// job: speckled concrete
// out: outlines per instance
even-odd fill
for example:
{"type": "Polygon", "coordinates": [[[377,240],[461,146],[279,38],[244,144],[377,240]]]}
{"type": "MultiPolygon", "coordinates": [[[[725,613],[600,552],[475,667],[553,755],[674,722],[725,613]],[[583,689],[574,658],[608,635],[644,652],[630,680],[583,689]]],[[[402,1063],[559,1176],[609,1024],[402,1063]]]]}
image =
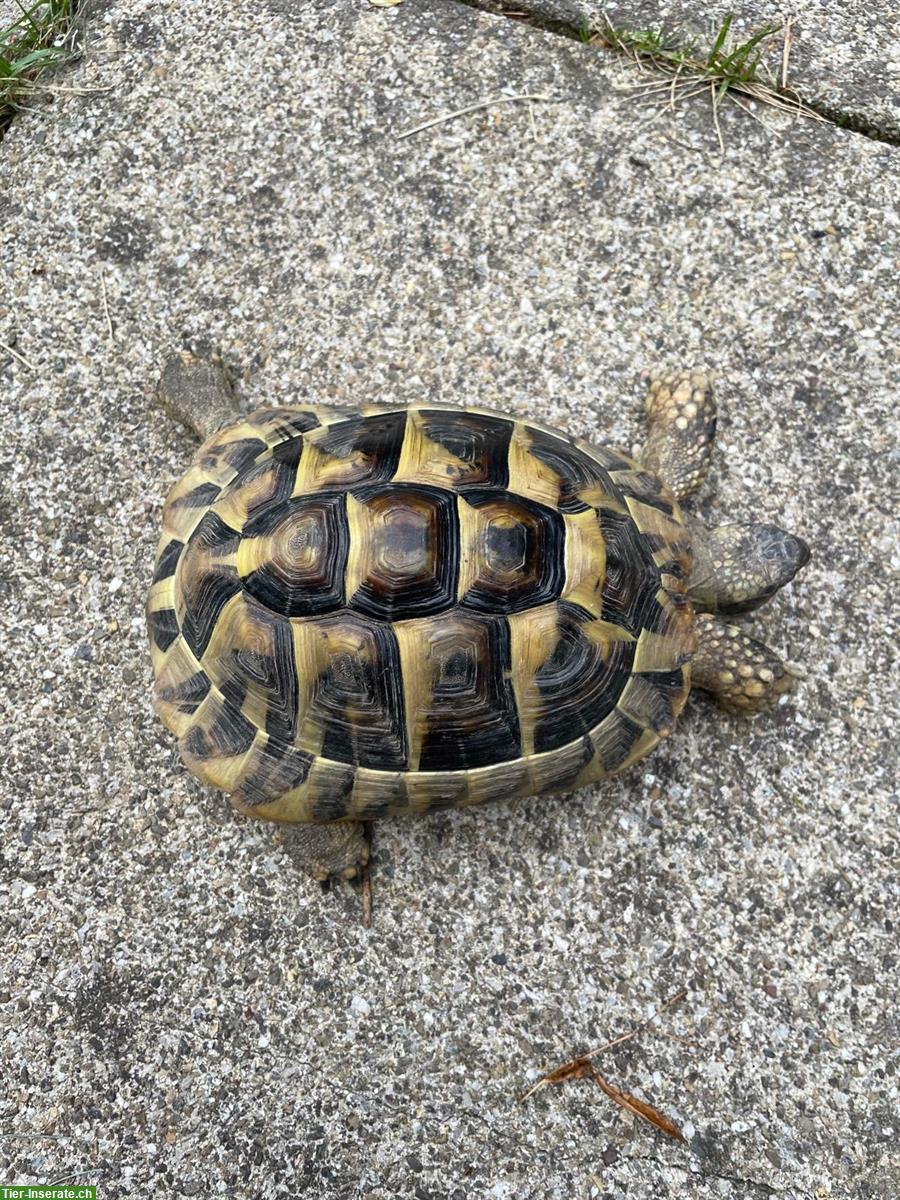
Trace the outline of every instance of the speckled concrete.
{"type": "Polygon", "coordinates": [[[542,1200],[592,1196],[894,1200],[900,1191],[898,1136],[896,689],[898,286],[898,151],[862,137],[807,123],[770,132],[736,114],[724,117],[725,160],[701,110],[655,124],[613,85],[615,71],[578,45],[450,4],[197,2],[150,13],[142,0],[94,3],[91,54],[67,78],[114,88],[16,118],[0,151],[0,338],[30,364],[0,353],[2,533],[2,912],[0,1179],[98,1181],[103,1197],[196,1196],[542,1200]],[[476,400],[629,445],[641,438],[640,368],[691,362],[719,374],[720,449],[700,509],[732,518],[774,517],[810,540],[814,562],[751,626],[809,670],[809,681],[770,718],[742,724],[699,698],[663,748],[620,783],[570,796],[378,826],[375,921],[366,931],[350,887],[324,895],[297,872],[280,831],[233,816],[223,798],[194,784],[151,710],[142,612],[163,495],[191,453],[188,436],[150,403],[164,358],[183,345],[219,347],[251,405],[301,399],[476,400]],[[684,1148],[632,1120],[586,1082],[516,1100],[541,1071],[632,1026],[682,986],[689,995],[653,1028],[599,1060],[605,1077],[650,1099],[685,1128],[684,1148]],[[488,109],[399,142],[398,131],[507,88],[554,98],[488,109]]]}
{"type": "MultiPolygon", "coordinates": [[[[525,12],[578,29],[602,27],[605,14],[615,27],[627,30],[666,30],[678,44],[709,51],[723,22],[731,14],[733,45],[737,46],[767,26],[781,27],[787,14],[793,15],[787,66],[787,83],[808,101],[831,113],[837,121],[848,121],[877,135],[900,140],[900,8],[893,4],[870,5],[863,0],[836,3],[832,0],[799,0],[788,7],[776,0],[716,0],[701,5],[693,0],[541,0],[470,0],[480,7],[499,12],[525,12]]],[[[768,48],[759,70],[760,78],[782,83],[784,37],[780,34],[765,43],[768,48]]]]}

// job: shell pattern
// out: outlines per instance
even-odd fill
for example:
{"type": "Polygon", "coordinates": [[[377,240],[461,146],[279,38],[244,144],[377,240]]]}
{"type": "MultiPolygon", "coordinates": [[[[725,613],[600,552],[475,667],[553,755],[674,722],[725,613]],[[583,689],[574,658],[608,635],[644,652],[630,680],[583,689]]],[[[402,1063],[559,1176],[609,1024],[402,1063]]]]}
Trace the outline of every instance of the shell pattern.
{"type": "Polygon", "coordinates": [[[330,821],[574,789],[629,766],[669,732],[688,695],[694,618],[684,590],[691,563],[689,538],[676,505],[657,478],[614,449],[592,447],[539,425],[469,407],[264,409],[208,439],[168,498],[147,611],[158,713],[179,739],[184,761],[201,780],[230,793],[238,807],[275,820],[330,821]]]}

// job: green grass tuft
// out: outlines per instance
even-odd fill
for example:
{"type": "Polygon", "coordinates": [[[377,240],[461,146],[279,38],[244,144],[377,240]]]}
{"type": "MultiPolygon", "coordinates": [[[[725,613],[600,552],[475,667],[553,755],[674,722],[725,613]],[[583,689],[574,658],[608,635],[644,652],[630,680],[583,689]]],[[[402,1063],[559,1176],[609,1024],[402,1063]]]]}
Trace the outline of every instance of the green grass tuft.
{"type": "Polygon", "coordinates": [[[648,60],[658,67],[674,71],[687,71],[715,83],[722,95],[730,89],[741,90],[743,86],[768,82],[759,76],[769,42],[781,29],[779,25],[767,25],[738,45],[731,45],[731,28],[734,15],[728,14],[716,33],[712,46],[705,52],[695,44],[680,43],[677,35],[662,28],[656,29],[631,30],[615,27],[608,21],[594,34],[595,38],[613,49],[639,59],[648,60]]]}
{"type": "Polygon", "coordinates": [[[35,91],[35,82],[42,72],[76,56],[70,40],[74,19],[80,0],[41,0],[26,5],[17,0],[21,15],[9,25],[0,29],[0,136],[17,108],[21,107],[24,98],[35,91]]]}
{"type": "Polygon", "coordinates": [[[790,18],[780,25],[767,24],[742,42],[736,42],[732,34],[733,15],[728,15],[716,31],[709,48],[703,48],[662,27],[633,30],[616,27],[606,18],[601,26],[595,28],[589,41],[629,58],[638,65],[651,68],[668,77],[666,81],[641,85],[647,93],[656,93],[672,108],[678,100],[693,97],[705,92],[711,96],[713,116],[720,147],[724,149],[717,111],[722,100],[728,98],[751,115],[755,115],[744,101],[751,101],[795,115],[820,120],[825,119],[806,104],[794,89],[788,87],[786,79],[790,46],[790,18]],[[778,35],[782,35],[782,58],[780,83],[766,62],[778,35]]]}

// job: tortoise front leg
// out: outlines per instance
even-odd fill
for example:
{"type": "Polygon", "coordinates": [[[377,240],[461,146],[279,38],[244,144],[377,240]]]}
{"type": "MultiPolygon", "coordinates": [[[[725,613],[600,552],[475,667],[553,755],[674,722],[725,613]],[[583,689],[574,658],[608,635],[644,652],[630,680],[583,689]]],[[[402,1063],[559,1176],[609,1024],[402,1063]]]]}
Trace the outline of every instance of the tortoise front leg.
{"type": "Polygon", "coordinates": [[[671,373],[650,381],[646,404],[648,435],[641,457],[642,463],[665,482],[679,503],[697,490],[707,473],[716,431],[716,406],[709,378],[701,372],[671,373]]]}
{"type": "Polygon", "coordinates": [[[728,624],[715,614],[698,614],[696,620],[697,650],[691,664],[691,686],[710,692],[723,708],[735,714],[753,715],[771,709],[782,694],[792,690],[799,675],[796,669],[782,661],[777,654],[762,643],[747,636],[738,627],[728,624]]]}

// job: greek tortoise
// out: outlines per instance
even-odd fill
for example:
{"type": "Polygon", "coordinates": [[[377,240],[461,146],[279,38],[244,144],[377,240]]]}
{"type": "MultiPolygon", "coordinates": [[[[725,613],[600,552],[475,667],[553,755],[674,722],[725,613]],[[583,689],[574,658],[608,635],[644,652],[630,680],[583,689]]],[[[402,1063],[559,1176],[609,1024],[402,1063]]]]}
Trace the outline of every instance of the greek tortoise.
{"type": "Polygon", "coordinates": [[[810,552],[801,540],[769,525],[702,526],[678,507],[705,478],[717,420],[709,382],[697,372],[652,381],[647,401],[648,437],[639,463],[612,447],[590,445],[537,423],[478,409],[433,405],[269,408],[241,417],[221,366],[183,354],[167,365],[158,394],[164,405],[204,439],[189,469],[168,496],[147,610],[157,712],[178,739],[184,762],[201,781],[230,793],[239,810],[272,820],[307,823],[297,853],[315,877],[353,876],[368,858],[362,823],[379,816],[575,789],[629,768],[670,733],[692,686],[708,691],[729,711],[752,714],[768,708],[794,684],[794,670],[720,615],[748,611],[770,597],[806,563],[810,552]]]}

